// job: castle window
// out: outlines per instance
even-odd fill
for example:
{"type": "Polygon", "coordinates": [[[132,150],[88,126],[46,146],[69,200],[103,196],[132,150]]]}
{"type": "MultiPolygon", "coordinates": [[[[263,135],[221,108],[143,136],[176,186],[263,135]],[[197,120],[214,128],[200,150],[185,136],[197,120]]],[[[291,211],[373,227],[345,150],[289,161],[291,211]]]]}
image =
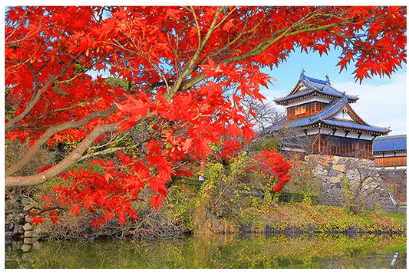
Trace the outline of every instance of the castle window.
{"type": "Polygon", "coordinates": [[[295,108],[295,113],[296,117],[297,115],[301,115],[306,113],[306,108],[307,110],[306,104],[302,105],[301,105],[295,108]]]}

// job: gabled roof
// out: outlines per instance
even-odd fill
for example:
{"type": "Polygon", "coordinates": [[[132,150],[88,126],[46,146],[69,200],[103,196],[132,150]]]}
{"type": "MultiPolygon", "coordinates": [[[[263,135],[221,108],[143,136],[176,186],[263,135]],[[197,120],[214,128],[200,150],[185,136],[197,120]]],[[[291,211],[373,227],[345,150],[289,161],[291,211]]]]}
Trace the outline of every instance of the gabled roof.
{"type": "Polygon", "coordinates": [[[290,94],[284,97],[273,99],[278,104],[286,105],[290,101],[295,100],[302,97],[309,96],[313,96],[320,95],[332,98],[333,99],[345,97],[348,99],[348,102],[354,102],[359,99],[357,96],[346,95],[345,92],[341,92],[335,89],[330,83],[328,76],[327,76],[325,81],[305,76],[304,70],[302,70],[299,81],[296,86],[290,94]],[[307,88],[305,90],[301,90],[300,91],[298,87],[302,84],[307,88]]]}
{"type": "Polygon", "coordinates": [[[327,125],[331,127],[342,127],[342,128],[360,131],[368,131],[377,134],[385,134],[391,131],[389,128],[384,128],[370,125],[363,121],[348,104],[348,98],[344,96],[331,102],[323,109],[319,112],[314,115],[289,120],[285,120],[276,124],[275,126],[271,129],[275,131],[285,127],[307,127],[315,125],[319,123],[327,125]],[[352,121],[344,120],[334,118],[344,107],[348,107],[348,109],[352,111],[355,116],[356,120],[352,121]]]}
{"type": "Polygon", "coordinates": [[[373,142],[373,152],[375,153],[388,152],[402,150],[406,150],[407,148],[407,136],[405,133],[404,135],[400,135],[384,136],[376,138],[373,142]]]}

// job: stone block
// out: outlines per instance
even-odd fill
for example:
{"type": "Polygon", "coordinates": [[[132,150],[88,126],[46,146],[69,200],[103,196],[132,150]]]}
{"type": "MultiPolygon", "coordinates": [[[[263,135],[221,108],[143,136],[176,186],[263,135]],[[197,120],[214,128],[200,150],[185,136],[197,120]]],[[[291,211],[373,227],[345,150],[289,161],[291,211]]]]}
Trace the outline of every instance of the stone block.
{"type": "Polygon", "coordinates": [[[335,171],[340,172],[345,172],[346,168],[345,165],[336,164],[338,165],[335,165],[331,168],[335,171]]]}
{"type": "Polygon", "coordinates": [[[337,156],[333,156],[333,162],[334,164],[338,164],[341,158],[342,160],[342,157],[337,156]]]}
{"type": "Polygon", "coordinates": [[[342,157],[341,156],[337,163],[337,165],[345,165],[346,161],[346,158],[342,157]]]}
{"type": "Polygon", "coordinates": [[[33,226],[29,223],[26,223],[23,227],[25,231],[32,230],[33,230],[33,226]]]}
{"type": "Polygon", "coordinates": [[[28,252],[31,248],[32,247],[31,244],[23,244],[21,248],[22,251],[24,252],[28,252]]]}
{"type": "Polygon", "coordinates": [[[346,172],[346,176],[351,182],[351,180],[355,180],[358,176],[358,172],[355,170],[349,170],[346,172]]]}
{"type": "Polygon", "coordinates": [[[37,238],[39,237],[37,233],[37,232],[31,230],[27,230],[26,232],[25,230],[24,237],[29,238],[37,238]]]}
{"type": "Polygon", "coordinates": [[[14,234],[12,231],[5,231],[5,239],[12,239],[12,238],[14,234]]]}
{"type": "Polygon", "coordinates": [[[339,173],[338,172],[333,170],[332,168],[328,173],[328,176],[332,177],[337,176],[338,176],[339,173]]]}
{"type": "Polygon", "coordinates": [[[12,223],[5,223],[5,231],[12,231],[14,228],[14,224],[12,223]]]}
{"type": "Polygon", "coordinates": [[[329,177],[328,182],[328,183],[332,185],[337,184],[339,184],[341,182],[341,178],[337,177],[329,177]]]}
{"type": "Polygon", "coordinates": [[[314,171],[314,175],[319,177],[322,176],[326,176],[328,175],[328,171],[320,166],[320,168],[317,168],[315,172],[314,171]]]}
{"type": "Polygon", "coordinates": [[[24,225],[26,221],[25,220],[25,215],[22,213],[20,213],[17,217],[18,221],[17,224],[24,225]]]}
{"type": "Polygon", "coordinates": [[[22,225],[14,225],[14,230],[12,231],[16,234],[22,234],[24,233],[24,229],[22,225]]]}
{"type": "Polygon", "coordinates": [[[326,176],[319,176],[319,182],[323,185],[327,184],[328,182],[328,177],[326,176]]]}
{"type": "Polygon", "coordinates": [[[32,244],[36,242],[38,240],[35,238],[24,238],[24,244],[32,244]]]}

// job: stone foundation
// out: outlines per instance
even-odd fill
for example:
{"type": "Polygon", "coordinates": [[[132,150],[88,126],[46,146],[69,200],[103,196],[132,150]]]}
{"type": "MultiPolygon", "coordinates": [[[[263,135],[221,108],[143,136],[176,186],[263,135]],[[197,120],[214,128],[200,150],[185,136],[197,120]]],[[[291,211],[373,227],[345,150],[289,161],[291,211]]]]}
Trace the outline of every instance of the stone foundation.
{"type": "MultiPolygon", "coordinates": [[[[22,241],[23,243],[21,249],[25,252],[30,250],[32,245],[36,243],[40,239],[44,239],[47,237],[45,233],[41,231],[40,227],[31,225],[27,215],[25,215],[22,213],[10,212],[12,213],[6,213],[5,222],[5,244],[7,245],[12,244],[13,241],[22,241]]],[[[12,207],[23,210],[23,207],[19,208],[17,204],[9,204],[10,202],[8,199],[6,202],[6,207],[12,207]]]]}
{"type": "Polygon", "coordinates": [[[377,207],[384,208],[396,204],[392,195],[376,169],[373,160],[334,156],[309,155],[304,158],[307,161],[311,160],[318,163],[313,171],[314,177],[320,182],[321,191],[319,203],[322,204],[342,206],[348,200],[354,198],[366,208],[373,209],[377,207]]]}

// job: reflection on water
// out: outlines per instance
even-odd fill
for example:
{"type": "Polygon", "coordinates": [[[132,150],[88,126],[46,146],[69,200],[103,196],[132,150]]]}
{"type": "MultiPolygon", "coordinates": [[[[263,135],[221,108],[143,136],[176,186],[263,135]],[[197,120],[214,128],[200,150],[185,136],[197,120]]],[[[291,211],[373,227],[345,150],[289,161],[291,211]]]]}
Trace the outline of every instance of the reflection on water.
{"type": "Polygon", "coordinates": [[[21,250],[22,243],[16,242],[10,245],[6,245],[5,262],[6,268],[175,268],[390,268],[396,253],[398,254],[394,263],[394,268],[406,268],[406,236],[366,235],[351,237],[343,235],[310,235],[306,234],[294,236],[276,235],[266,236],[253,234],[248,236],[232,235],[198,235],[186,237],[180,239],[145,241],[116,241],[74,242],[56,241],[35,243],[27,253],[21,250]]]}

